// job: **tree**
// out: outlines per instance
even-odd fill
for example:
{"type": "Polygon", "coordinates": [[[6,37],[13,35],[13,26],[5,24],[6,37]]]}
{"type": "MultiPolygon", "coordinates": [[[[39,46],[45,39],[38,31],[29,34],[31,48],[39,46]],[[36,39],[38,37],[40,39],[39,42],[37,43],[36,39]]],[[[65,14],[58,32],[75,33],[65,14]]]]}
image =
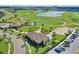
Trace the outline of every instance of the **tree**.
{"type": "Polygon", "coordinates": [[[17,15],[17,14],[15,14],[14,16],[16,19],[17,15]]]}
{"type": "Polygon", "coordinates": [[[52,30],[52,27],[49,28],[52,30]]]}
{"type": "Polygon", "coordinates": [[[70,28],[68,31],[68,34],[72,33],[71,32],[70,28]]]}
{"type": "Polygon", "coordinates": [[[34,22],[34,26],[36,26],[37,22],[34,22]]]}
{"type": "Polygon", "coordinates": [[[2,40],[2,38],[0,38],[0,43],[2,40]]]}
{"type": "Polygon", "coordinates": [[[42,33],[44,29],[43,30],[44,24],[43,25],[42,23],[41,28],[42,33]]]}
{"type": "Polygon", "coordinates": [[[34,22],[34,29],[35,31],[35,27],[37,23],[38,22],[34,22]]]}
{"type": "Polygon", "coordinates": [[[65,36],[69,36],[67,35],[69,34],[65,33],[64,32],[65,36]]]}
{"type": "Polygon", "coordinates": [[[2,22],[4,22],[4,19],[2,19],[2,22]]]}
{"type": "Polygon", "coordinates": [[[56,34],[54,31],[52,36],[54,40],[54,37],[55,39],[56,34]]]}
{"type": "Polygon", "coordinates": [[[53,32],[53,36],[56,36],[56,32],[53,32]]]}
{"type": "Polygon", "coordinates": [[[1,52],[0,50],[0,54],[3,54],[2,50],[1,52]]]}
{"type": "Polygon", "coordinates": [[[51,26],[49,32],[53,31],[52,30],[52,27],[51,26]]]}
{"type": "Polygon", "coordinates": [[[21,32],[22,32],[21,28],[20,31],[21,32]]]}
{"type": "Polygon", "coordinates": [[[44,27],[44,24],[42,24],[42,27],[44,27]]]}

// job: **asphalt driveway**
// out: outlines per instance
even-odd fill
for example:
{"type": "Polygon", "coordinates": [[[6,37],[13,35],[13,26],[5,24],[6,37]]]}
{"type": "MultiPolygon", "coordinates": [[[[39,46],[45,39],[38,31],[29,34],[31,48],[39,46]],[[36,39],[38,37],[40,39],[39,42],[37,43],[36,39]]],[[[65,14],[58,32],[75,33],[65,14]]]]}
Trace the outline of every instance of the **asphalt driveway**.
{"type": "MultiPolygon", "coordinates": [[[[5,32],[8,38],[10,38],[14,46],[14,54],[25,54],[25,47],[23,47],[24,45],[24,43],[21,38],[16,38],[19,36],[16,36],[16,35],[5,32]]],[[[3,35],[4,33],[1,29],[0,31],[0,35],[3,35]]]]}

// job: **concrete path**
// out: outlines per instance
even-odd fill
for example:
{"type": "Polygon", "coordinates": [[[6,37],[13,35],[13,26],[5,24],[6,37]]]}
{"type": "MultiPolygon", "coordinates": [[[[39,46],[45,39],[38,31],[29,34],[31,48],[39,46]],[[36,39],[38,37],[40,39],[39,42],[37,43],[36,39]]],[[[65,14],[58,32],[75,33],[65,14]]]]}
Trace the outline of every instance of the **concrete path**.
{"type": "MultiPolygon", "coordinates": [[[[15,35],[5,32],[8,38],[10,38],[14,46],[14,54],[25,54],[24,42],[23,42],[21,38],[19,38],[15,35]]],[[[4,33],[1,29],[0,32],[2,36],[4,33]]]]}
{"type": "Polygon", "coordinates": [[[40,28],[36,31],[34,32],[38,33],[41,33],[41,27],[42,29],[41,25],[40,28]]]}
{"type": "Polygon", "coordinates": [[[52,36],[54,31],[52,30],[49,34],[45,35],[49,37],[49,39],[50,39],[54,38],[52,36]]]}
{"type": "Polygon", "coordinates": [[[10,54],[10,51],[11,45],[12,44],[8,43],[8,54],[10,54]]]}

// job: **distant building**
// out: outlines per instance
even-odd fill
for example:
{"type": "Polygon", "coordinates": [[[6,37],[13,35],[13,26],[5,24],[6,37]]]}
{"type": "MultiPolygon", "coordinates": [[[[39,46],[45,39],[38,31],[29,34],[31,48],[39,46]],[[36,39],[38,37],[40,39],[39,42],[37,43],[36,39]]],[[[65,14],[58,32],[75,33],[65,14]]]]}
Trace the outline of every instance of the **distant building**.
{"type": "Polygon", "coordinates": [[[4,12],[0,11],[0,18],[1,18],[6,14],[4,12]]]}
{"type": "Polygon", "coordinates": [[[0,22],[0,28],[8,28],[12,26],[14,24],[11,22],[0,22]]]}
{"type": "Polygon", "coordinates": [[[38,45],[43,45],[47,44],[47,43],[49,39],[48,38],[45,34],[41,33],[31,32],[26,33],[28,34],[24,34],[26,38],[27,38],[32,42],[38,45]]]}
{"type": "Polygon", "coordinates": [[[14,23],[12,27],[13,28],[15,28],[26,25],[28,23],[24,21],[22,21],[20,22],[14,23]]]}

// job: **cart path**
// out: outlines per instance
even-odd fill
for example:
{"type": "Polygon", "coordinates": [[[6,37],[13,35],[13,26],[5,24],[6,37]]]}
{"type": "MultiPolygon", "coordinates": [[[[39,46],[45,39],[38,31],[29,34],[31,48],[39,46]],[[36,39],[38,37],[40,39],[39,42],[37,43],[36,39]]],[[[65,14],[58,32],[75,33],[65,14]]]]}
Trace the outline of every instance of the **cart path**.
{"type": "MultiPolygon", "coordinates": [[[[24,45],[24,43],[21,38],[16,38],[19,36],[16,36],[16,35],[5,32],[6,33],[8,38],[10,38],[14,46],[14,54],[25,54],[25,47],[23,47],[24,45]]],[[[1,35],[5,34],[4,33],[4,32],[0,30],[1,35]]]]}

